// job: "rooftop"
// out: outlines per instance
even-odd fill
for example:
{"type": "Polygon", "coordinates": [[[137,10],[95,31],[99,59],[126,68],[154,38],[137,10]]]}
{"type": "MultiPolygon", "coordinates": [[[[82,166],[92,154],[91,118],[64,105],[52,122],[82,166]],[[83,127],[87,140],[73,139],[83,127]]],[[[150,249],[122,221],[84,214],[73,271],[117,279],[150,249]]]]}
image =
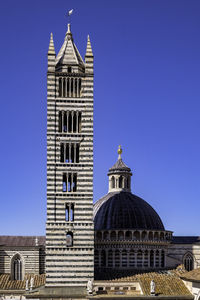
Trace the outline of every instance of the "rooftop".
{"type": "Polygon", "coordinates": [[[0,236],[0,246],[13,247],[11,246],[24,247],[33,247],[42,245],[43,247],[45,244],[45,236],[0,236]]]}
{"type": "Polygon", "coordinates": [[[0,290],[25,290],[26,284],[26,282],[27,278],[30,282],[31,277],[35,276],[34,277],[34,287],[39,287],[45,284],[45,274],[38,275],[30,274],[26,274],[24,280],[11,280],[10,275],[11,274],[0,274],[0,290]]]}
{"type": "Polygon", "coordinates": [[[173,244],[193,244],[200,243],[200,237],[198,236],[173,236],[172,241],[173,244]]]}
{"type": "MultiPolygon", "coordinates": [[[[180,278],[180,275],[186,277],[193,272],[186,272],[182,269],[177,270],[163,271],[153,272],[137,274],[133,274],[129,271],[115,271],[104,273],[107,278],[104,280],[99,281],[95,280],[94,282],[94,286],[99,286],[99,284],[102,286],[107,285],[111,286],[117,283],[120,288],[121,284],[123,286],[129,286],[133,283],[138,282],[141,288],[142,296],[150,296],[150,283],[152,279],[155,281],[156,287],[156,295],[162,297],[171,296],[171,297],[175,296],[179,297],[182,296],[186,298],[192,298],[191,294],[183,282],[180,278]],[[113,274],[115,278],[113,280],[113,274]],[[109,275],[111,279],[109,279],[109,275]]],[[[29,281],[34,274],[27,274],[24,280],[18,281],[11,280],[9,274],[0,274],[0,291],[10,292],[8,291],[16,292],[21,290],[25,292],[26,282],[27,278],[29,281]]],[[[34,275],[34,288],[42,287],[39,289],[33,290],[33,295],[36,296],[40,293],[47,293],[46,288],[44,291],[45,279],[45,274],[40,275],[34,275]]],[[[200,277],[200,269],[193,271],[197,271],[200,277]]],[[[109,296],[108,294],[103,296],[109,296]]]]}
{"type": "Polygon", "coordinates": [[[195,269],[189,272],[184,273],[181,277],[183,280],[189,281],[200,282],[200,268],[196,268],[198,269],[195,269]]]}

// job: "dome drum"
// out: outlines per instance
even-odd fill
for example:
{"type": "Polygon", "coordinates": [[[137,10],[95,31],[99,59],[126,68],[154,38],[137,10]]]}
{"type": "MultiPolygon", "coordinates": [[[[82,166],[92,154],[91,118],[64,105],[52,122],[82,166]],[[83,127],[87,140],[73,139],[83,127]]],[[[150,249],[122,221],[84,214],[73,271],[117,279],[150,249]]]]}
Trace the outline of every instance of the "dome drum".
{"type": "Polygon", "coordinates": [[[128,230],[108,230],[96,231],[95,234],[95,242],[98,243],[110,241],[109,242],[115,241],[120,242],[120,241],[127,242],[140,242],[157,243],[162,243],[162,242],[166,243],[170,243],[172,238],[172,232],[170,231],[162,231],[142,230],[130,230],[126,229],[128,230]]]}
{"type": "Polygon", "coordinates": [[[134,248],[130,247],[113,247],[109,246],[111,247],[105,248],[101,247],[95,248],[94,257],[95,258],[94,262],[96,270],[100,271],[101,270],[105,271],[107,269],[112,269],[112,272],[115,272],[115,270],[136,270],[134,271],[143,270],[148,270],[148,271],[157,269],[157,268],[161,269],[165,269],[166,263],[165,259],[166,255],[166,249],[163,247],[158,248],[151,246],[147,247],[143,246],[134,248]]]}

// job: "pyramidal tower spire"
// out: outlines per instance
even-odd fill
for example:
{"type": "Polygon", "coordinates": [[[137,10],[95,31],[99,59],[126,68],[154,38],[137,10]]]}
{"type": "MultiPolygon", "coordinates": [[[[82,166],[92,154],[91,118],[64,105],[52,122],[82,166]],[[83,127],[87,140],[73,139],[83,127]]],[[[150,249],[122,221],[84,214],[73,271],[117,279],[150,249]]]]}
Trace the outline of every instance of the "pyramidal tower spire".
{"type": "Polygon", "coordinates": [[[49,45],[48,54],[50,54],[55,55],[55,51],[53,37],[53,33],[51,33],[50,37],[50,41],[49,45]]]}
{"type": "Polygon", "coordinates": [[[55,61],[56,55],[55,51],[53,38],[53,34],[51,33],[50,37],[50,41],[48,51],[48,72],[54,72],[55,70],[55,61]]]}
{"type": "Polygon", "coordinates": [[[86,51],[86,55],[84,56],[88,56],[93,57],[93,54],[91,44],[89,35],[88,34],[87,46],[86,51]]]}
{"type": "Polygon", "coordinates": [[[85,57],[85,72],[88,73],[93,73],[93,69],[94,65],[93,66],[94,60],[94,58],[91,45],[90,38],[88,34],[87,45],[85,57]]]}
{"type": "Polygon", "coordinates": [[[66,34],[66,38],[69,39],[73,39],[71,31],[71,25],[72,24],[68,23],[68,28],[66,34]]]}
{"type": "Polygon", "coordinates": [[[71,30],[71,26],[70,23],[69,23],[63,44],[56,58],[56,71],[60,72],[67,72],[69,67],[73,69],[75,73],[83,72],[85,68],[85,65],[83,60],[74,42],[73,37],[71,30]]]}

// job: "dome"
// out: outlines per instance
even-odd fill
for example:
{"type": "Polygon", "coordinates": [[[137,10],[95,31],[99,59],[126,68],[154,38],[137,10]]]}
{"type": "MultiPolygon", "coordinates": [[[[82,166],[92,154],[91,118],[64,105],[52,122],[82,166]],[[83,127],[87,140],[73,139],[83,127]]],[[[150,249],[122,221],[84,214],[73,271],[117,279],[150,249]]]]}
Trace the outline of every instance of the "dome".
{"type": "Polygon", "coordinates": [[[129,192],[119,191],[121,192],[111,192],[99,200],[94,204],[94,222],[95,230],[116,230],[133,229],[156,230],[165,230],[162,222],[159,216],[153,208],[145,201],[141,198],[129,192]]]}

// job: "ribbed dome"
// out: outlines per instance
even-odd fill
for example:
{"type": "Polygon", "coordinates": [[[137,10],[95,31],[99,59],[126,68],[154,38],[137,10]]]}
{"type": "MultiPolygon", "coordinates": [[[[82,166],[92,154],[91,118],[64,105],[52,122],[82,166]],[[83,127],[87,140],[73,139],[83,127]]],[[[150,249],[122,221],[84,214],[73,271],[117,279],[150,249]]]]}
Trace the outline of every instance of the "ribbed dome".
{"type": "Polygon", "coordinates": [[[96,202],[94,206],[94,222],[95,230],[103,230],[134,229],[157,230],[165,230],[162,222],[160,218],[154,209],[145,201],[139,197],[128,192],[113,192],[108,194],[96,202]]]}

